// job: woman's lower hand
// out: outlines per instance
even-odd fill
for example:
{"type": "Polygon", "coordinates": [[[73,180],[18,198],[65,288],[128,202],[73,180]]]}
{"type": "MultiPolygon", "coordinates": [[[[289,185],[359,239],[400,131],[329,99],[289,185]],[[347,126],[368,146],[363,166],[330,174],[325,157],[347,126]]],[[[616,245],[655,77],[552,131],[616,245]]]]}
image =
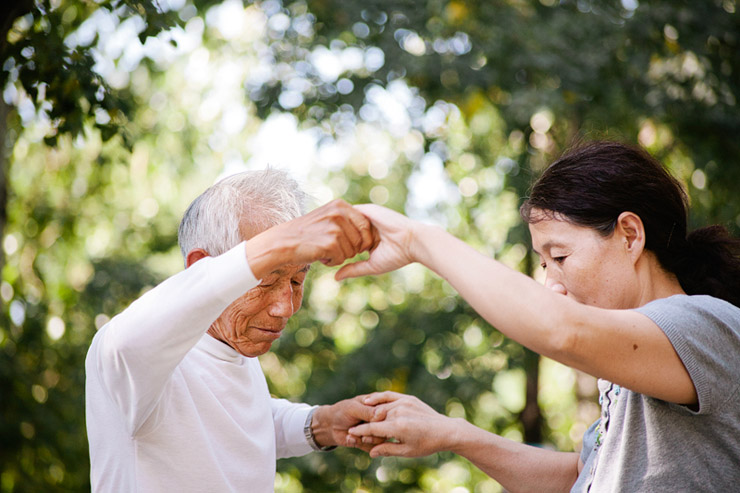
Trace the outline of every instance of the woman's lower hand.
{"type": "Polygon", "coordinates": [[[429,455],[446,449],[446,442],[454,433],[454,424],[452,419],[438,413],[416,397],[388,391],[367,395],[362,402],[376,408],[371,422],[358,425],[348,430],[348,444],[361,443],[375,445],[370,451],[371,457],[386,456],[419,457],[429,455]]]}

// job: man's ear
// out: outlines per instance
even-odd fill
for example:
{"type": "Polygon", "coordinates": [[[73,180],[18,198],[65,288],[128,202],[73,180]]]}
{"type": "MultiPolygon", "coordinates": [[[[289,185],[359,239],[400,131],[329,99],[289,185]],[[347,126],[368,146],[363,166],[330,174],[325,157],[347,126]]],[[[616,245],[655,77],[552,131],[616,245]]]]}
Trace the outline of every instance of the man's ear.
{"type": "Polygon", "coordinates": [[[189,267],[199,260],[205,257],[209,256],[208,252],[201,248],[196,248],[188,252],[186,259],[186,268],[189,267]]]}
{"type": "Polygon", "coordinates": [[[618,217],[615,232],[617,232],[624,238],[625,248],[635,261],[639,258],[645,248],[646,238],[645,229],[641,218],[635,213],[626,211],[621,213],[618,217]]]}

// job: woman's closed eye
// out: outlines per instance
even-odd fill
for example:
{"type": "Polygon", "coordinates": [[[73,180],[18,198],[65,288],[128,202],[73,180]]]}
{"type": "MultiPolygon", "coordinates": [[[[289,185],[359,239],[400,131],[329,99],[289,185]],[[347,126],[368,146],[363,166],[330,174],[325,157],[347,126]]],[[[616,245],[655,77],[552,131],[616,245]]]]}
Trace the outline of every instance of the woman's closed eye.
{"type": "MultiPolygon", "coordinates": [[[[552,261],[558,264],[558,265],[562,265],[567,257],[568,256],[558,256],[552,258],[552,261]]],[[[543,261],[541,261],[540,265],[543,269],[547,269],[547,263],[543,261]]]]}

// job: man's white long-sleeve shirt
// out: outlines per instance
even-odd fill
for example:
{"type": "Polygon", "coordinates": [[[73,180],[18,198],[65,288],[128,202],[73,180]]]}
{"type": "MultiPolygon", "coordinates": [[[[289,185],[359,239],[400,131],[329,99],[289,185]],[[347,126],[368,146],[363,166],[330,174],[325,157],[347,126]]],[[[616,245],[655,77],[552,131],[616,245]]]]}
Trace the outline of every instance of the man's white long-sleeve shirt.
{"type": "Polygon", "coordinates": [[[86,413],[91,462],[91,477],[93,492],[273,492],[277,458],[301,455],[312,451],[302,431],[310,406],[271,398],[258,359],[245,357],[205,332],[230,303],[258,284],[249,267],[243,243],[218,257],[206,257],[152,289],[105,325],[94,337],[86,359],[86,413]]]}

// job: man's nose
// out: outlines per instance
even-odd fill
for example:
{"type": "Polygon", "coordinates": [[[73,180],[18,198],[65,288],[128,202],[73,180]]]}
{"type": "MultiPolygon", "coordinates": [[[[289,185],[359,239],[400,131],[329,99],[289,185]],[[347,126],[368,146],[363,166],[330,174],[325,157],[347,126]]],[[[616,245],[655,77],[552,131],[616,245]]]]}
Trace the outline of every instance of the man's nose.
{"type": "Polygon", "coordinates": [[[567,290],[563,284],[552,276],[548,275],[545,281],[545,286],[555,292],[565,295],[567,295],[567,290]]]}
{"type": "Polygon", "coordinates": [[[293,295],[292,285],[289,282],[287,285],[279,287],[276,291],[272,293],[272,298],[268,310],[269,314],[274,317],[289,318],[294,314],[293,295]]]}

